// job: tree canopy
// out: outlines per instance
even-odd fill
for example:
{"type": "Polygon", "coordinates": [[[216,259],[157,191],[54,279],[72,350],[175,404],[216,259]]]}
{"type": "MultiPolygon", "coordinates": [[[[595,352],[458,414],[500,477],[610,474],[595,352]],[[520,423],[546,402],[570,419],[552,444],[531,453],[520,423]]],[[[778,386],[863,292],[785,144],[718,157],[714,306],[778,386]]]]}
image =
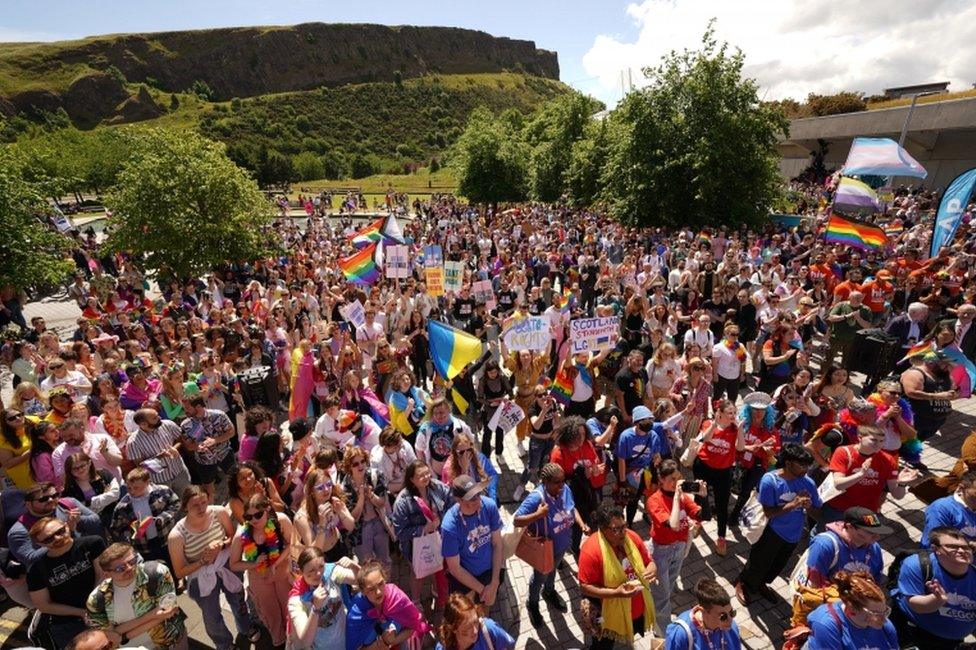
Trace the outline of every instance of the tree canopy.
{"type": "Polygon", "coordinates": [[[118,176],[118,184],[108,195],[106,203],[113,213],[106,245],[113,250],[126,252],[143,259],[144,268],[182,278],[195,277],[226,261],[251,260],[266,252],[268,237],[264,230],[271,218],[270,206],[253,179],[226,156],[224,145],[206,139],[192,132],[167,131],[154,129],[133,136],[131,154],[118,176]]]}
{"type": "Polygon", "coordinates": [[[0,285],[12,285],[18,289],[37,286],[62,284],[75,265],[67,254],[73,245],[69,239],[54,230],[42,220],[51,212],[45,198],[57,191],[47,180],[30,173],[25,156],[10,147],[0,147],[0,257],[0,285]]]}
{"type": "Polygon", "coordinates": [[[508,110],[496,119],[487,109],[479,108],[472,112],[467,125],[451,152],[451,164],[457,179],[459,193],[475,203],[495,203],[505,201],[519,201],[526,198],[528,191],[528,178],[530,149],[520,135],[521,115],[515,115],[508,110]]]}
{"type": "Polygon", "coordinates": [[[606,201],[613,215],[625,222],[648,225],[701,225],[719,223],[752,223],[763,217],[781,189],[775,146],[779,135],[788,131],[788,121],[779,109],[759,102],[757,83],[742,77],[743,55],[738,51],[730,53],[726,44],[717,45],[710,27],[703,37],[702,50],[670,53],[659,68],[645,70],[650,86],[630,93],[610,117],[613,123],[606,162],[601,175],[601,198],[606,201]]]}

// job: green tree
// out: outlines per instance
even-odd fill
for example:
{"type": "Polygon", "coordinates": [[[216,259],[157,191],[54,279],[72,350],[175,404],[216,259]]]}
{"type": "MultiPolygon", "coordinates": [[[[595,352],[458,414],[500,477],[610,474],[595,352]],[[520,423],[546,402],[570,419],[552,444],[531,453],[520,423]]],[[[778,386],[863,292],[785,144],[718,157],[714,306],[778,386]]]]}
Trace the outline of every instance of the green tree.
{"type": "Polygon", "coordinates": [[[524,138],[533,149],[530,180],[532,198],[543,201],[554,201],[561,197],[565,190],[564,178],[569,165],[573,145],[583,137],[585,129],[594,114],[602,105],[578,92],[562,96],[546,104],[534,114],[524,127],[524,138]]]}
{"type": "Polygon", "coordinates": [[[602,171],[607,159],[609,121],[603,120],[598,122],[593,122],[587,126],[585,137],[574,142],[570,154],[570,159],[563,178],[566,191],[576,205],[587,205],[593,203],[601,189],[600,180],[602,171]]]}
{"type": "Polygon", "coordinates": [[[257,167],[257,177],[260,184],[265,187],[287,184],[296,179],[291,158],[273,149],[264,148],[261,149],[257,167]]]}
{"type": "Polygon", "coordinates": [[[180,106],[180,102],[178,97],[176,93],[171,93],[170,98],[170,111],[174,111],[178,110],[180,106]]]}
{"type": "Polygon", "coordinates": [[[17,289],[29,287],[53,285],[63,282],[74,266],[68,253],[72,246],[71,241],[43,222],[50,210],[44,197],[57,194],[60,190],[51,187],[52,179],[37,177],[37,169],[31,172],[23,154],[12,147],[0,147],[0,230],[3,234],[0,238],[0,286],[11,285],[17,289]]]}
{"type": "Polygon", "coordinates": [[[325,177],[325,171],[323,162],[321,157],[313,152],[309,151],[304,151],[292,157],[292,165],[297,179],[304,181],[321,179],[325,177]]]}
{"type": "Polygon", "coordinates": [[[845,91],[831,95],[820,95],[812,93],[808,94],[807,105],[814,116],[823,116],[846,113],[859,112],[867,110],[867,103],[862,93],[845,91]]]}
{"type": "Polygon", "coordinates": [[[227,157],[223,145],[206,139],[191,131],[172,131],[152,129],[133,137],[130,156],[118,178],[118,184],[106,198],[106,205],[113,210],[113,225],[106,243],[107,249],[126,252],[143,261],[147,270],[181,278],[196,277],[224,261],[251,260],[265,253],[270,241],[263,230],[271,221],[270,205],[249,175],[227,157]]]}
{"type": "Polygon", "coordinates": [[[514,116],[504,114],[497,119],[486,109],[478,108],[471,113],[466,127],[452,149],[451,164],[458,183],[458,193],[475,203],[497,203],[503,201],[518,201],[526,198],[528,189],[527,177],[530,148],[521,138],[514,116]]]}
{"type": "Polygon", "coordinates": [[[744,58],[741,52],[729,53],[727,44],[717,45],[710,25],[698,51],[671,52],[658,69],[644,71],[650,82],[649,87],[630,93],[612,114],[607,163],[603,168],[601,197],[620,221],[637,224],[700,226],[706,224],[755,223],[768,213],[768,208],[781,191],[776,146],[778,135],[788,132],[789,123],[782,112],[759,101],[757,83],[742,76],[744,58]]]}
{"type": "Polygon", "coordinates": [[[336,180],[348,177],[350,174],[350,167],[347,158],[343,152],[339,150],[334,150],[323,155],[322,160],[324,168],[324,178],[332,180],[336,180]]]}

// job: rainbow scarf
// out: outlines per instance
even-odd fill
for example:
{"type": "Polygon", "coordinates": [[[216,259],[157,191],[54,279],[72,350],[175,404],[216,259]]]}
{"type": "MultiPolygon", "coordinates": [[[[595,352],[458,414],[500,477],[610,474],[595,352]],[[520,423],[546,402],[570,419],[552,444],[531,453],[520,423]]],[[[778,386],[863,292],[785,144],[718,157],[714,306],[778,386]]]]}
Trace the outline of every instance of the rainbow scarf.
{"type": "Polygon", "coordinates": [[[281,555],[284,545],[276,517],[269,513],[264,528],[265,540],[263,544],[257,544],[253,538],[253,531],[251,525],[247,524],[241,526],[240,534],[243,542],[242,549],[242,556],[245,561],[250,562],[256,561],[263,551],[267,554],[267,561],[258,566],[257,571],[262,573],[272,567],[281,555]]]}
{"type": "MultiPolygon", "coordinates": [[[[923,444],[918,438],[913,436],[912,438],[908,438],[902,437],[902,443],[898,454],[907,461],[912,462],[920,461],[923,444]]],[[[875,406],[878,418],[887,410],[888,406],[879,393],[874,393],[868,396],[867,401],[875,406]]],[[[908,424],[913,425],[914,421],[914,415],[910,404],[906,398],[900,398],[897,403],[902,409],[902,417],[908,424]]]]}
{"type": "Polygon", "coordinates": [[[741,343],[729,341],[728,339],[723,339],[722,344],[730,350],[734,351],[736,358],[740,363],[744,363],[746,359],[746,352],[745,348],[741,343]]]}

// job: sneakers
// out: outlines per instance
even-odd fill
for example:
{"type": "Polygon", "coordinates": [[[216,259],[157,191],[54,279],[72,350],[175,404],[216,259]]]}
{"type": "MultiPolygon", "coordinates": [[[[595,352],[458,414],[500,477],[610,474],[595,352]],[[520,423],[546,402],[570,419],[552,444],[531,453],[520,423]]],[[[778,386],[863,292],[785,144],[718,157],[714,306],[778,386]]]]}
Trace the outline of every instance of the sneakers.
{"type": "Polygon", "coordinates": [[[528,450],[524,440],[519,440],[517,446],[518,457],[522,458],[526,457],[528,453],[528,450]]]}
{"type": "Polygon", "coordinates": [[[568,613],[568,607],[560,596],[554,591],[550,592],[544,592],[541,597],[546,601],[549,606],[563,613],[568,613]]]}
{"type": "Polygon", "coordinates": [[[513,499],[519,503],[524,495],[526,490],[525,485],[520,483],[515,489],[513,495],[513,499]]]}
{"type": "Polygon", "coordinates": [[[726,556],[727,552],[727,542],[725,538],[718,538],[716,541],[716,553],[721,556],[726,556]]]}
{"type": "Polygon", "coordinates": [[[539,628],[543,626],[543,619],[537,603],[530,602],[526,604],[530,622],[534,628],[539,628]]]}

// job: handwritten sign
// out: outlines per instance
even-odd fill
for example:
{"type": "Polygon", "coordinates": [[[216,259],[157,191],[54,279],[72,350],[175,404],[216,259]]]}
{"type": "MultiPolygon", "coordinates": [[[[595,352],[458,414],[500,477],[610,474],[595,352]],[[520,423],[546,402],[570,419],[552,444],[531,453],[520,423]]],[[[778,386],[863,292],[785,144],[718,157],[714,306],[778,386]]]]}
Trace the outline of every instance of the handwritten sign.
{"type": "Polygon", "coordinates": [[[612,317],[577,319],[570,321],[570,336],[573,354],[580,352],[597,352],[608,349],[612,349],[616,344],[619,334],[620,316],[612,317]]]}
{"type": "Polygon", "coordinates": [[[365,324],[365,312],[364,307],[360,301],[356,299],[356,301],[340,308],[340,314],[357,329],[362,328],[365,324]]]}
{"type": "Polygon", "coordinates": [[[472,284],[472,293],[477,303],[484,303],[489,310],[493,310],[495,306],[494,292],[490,280],[480,280],[472,284]]]}
{"type": "Polygon", "coordinates": [[[490,431],[494,431],[499,427],[506,433],[514,429],[521,421],[525,419],[525,412],[515,402],[504,400],[497,408],[489,422],[488,427],[490,431]]]}
{"type": "Polygon", "coordinates": [[[459,293],[463,284],[464,266],[463,262],[453,261],[446,261],[443,266],[445,279],[444,284],[445,291],[459,293]]]}
{"type": "Polygon", "coordinates": [[[424,247],[424,264],[426,268],[443,267],[443,253],[441,245],[429,245],[424,247]]]}
{"type": "Polygon", "coordinates": [[[442,266],[436,267],[429,267],[425,269],[425,278],[428,296],[436,297],[443,296],[445,292],[444,281],[444,270],[442,266]]]}
{"type": "Polygon", "coordinates": [[[386,277],[391,278],[406,278],[410,277],[409,262],[409,247],[405,245],[392,245],[386,247],[385,251],[386,255],[386,263],[385,267],[386,277]]]}
{"type": "Polygon", "coordinates": [[[550,345],[550,320],[546,317],[533,316],[515,321],[505,331],[503,335],[506,347],[511,351],[530,350],[543,351],[550,345]]]}

